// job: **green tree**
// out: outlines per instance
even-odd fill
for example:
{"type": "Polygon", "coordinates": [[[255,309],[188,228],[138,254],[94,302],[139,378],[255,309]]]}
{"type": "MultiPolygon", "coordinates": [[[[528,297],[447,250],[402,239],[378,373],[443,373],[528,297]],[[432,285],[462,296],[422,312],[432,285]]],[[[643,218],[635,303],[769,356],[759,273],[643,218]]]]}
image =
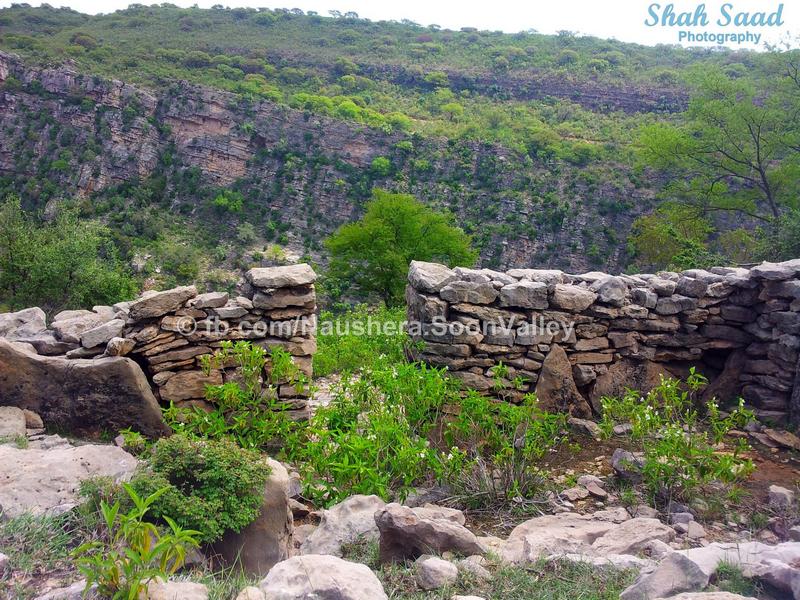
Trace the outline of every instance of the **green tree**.
{"type": "Polygon", "coordinates": [[[733,212],[767,222],[777,219],[787,207],[796,207],[800,174],[800,154],[791,146],[797,132],[795,96],[785,92],[785,80],[772,81],[766,90],[749,80],[733,79],[719,73],[705,73],[694,80],[694,91],[683,126],[661,123],[645,126],[641,137],[642,155],[647,163],[665,171],[671,177],[666,192],[703,216],[718,212],[733,212]]]}
{"type": "Polygon", "coordinates": [[[472,249],[470,237],[452,224],[455,218],[449,213],[436,211],[422,204],[411,195],[395,194],[376,189],[361,221],[341,226],[325,243],[331,255],[329,275],[332,279],[345,282],[363,297],[377,294],[389,307],[402,303],[408,266],[412,260],[438,261],[451,265],[473,265],[478,253],[472,249]]]}
{"type": "Polygon", "coordinates": [[[136,283],[128,270],[119,259],[108,229],[97,222],[79,219],[76,211],[62,206],[54,222],[41,224],[22,210],[19,199],[10,196],[0,206],[0,297],[12,310],[37,304],[49,313],[68,308],[89,307],[96,304],[109,304],[132,297],[137,291],[136,283]]]}

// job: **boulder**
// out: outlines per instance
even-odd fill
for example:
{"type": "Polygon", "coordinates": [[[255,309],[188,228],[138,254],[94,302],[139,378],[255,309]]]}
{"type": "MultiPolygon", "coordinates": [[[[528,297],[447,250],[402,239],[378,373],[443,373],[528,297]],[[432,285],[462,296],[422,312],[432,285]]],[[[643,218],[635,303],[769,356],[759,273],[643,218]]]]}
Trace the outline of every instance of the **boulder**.
{"type": "Polygon", "coordinates": [[[427,591],[439,589],[451,584],[455,583],[458,578],[458,568],[452,563],[446,560],[433,556],[423,555],[416,560],[414,564],[415,579],[419,587],[423,590],[427,591]]]}
{"type": "Polygon", "coordinates": [[[43,310],[37,307],[20,310],[16,312],[6,313],[0,313],[0,337],[10,340],[17,340],[34,336],[43,332],[46,330],[46,316],[43,310]]]}
{"type": "Polygon", "coordinates": [[[421,519],[447,520],[458,524],[464,526],[466,521],[465,514],[461,511],[456,509],[435,505],[430,503],[426,503],[421,506],[412,508],[413,512],[421,519]]]}
{"type": "Polygon", "coordinates": [[[57,338],[64,342],[79,344],[84,333],[113,319],[90,311],[88,314],[63,320],[56,320],[51,324],[51,328],[57,338]]]}
{"type": "Polygon", "coordinates": [[[780,281],[792,278],[800,271],[800,260],[793,260],[780,263],[764,262],[750,270],[750,275],[752,278],[773,281],[780,281]]]}
{"type": "Polygon", "coordinates": [[[382,563],[401,561],[410,558],[415,559],[424,554],[451,551],[466,555],[484,554],[486,550],[473,533],[460,524],[448,520],[421,518],[410,508],[392,503],[376,511],[374,518],[380,533],[379,558],[382,563]]]}
{"type": "Polygon", "coordinates": [[[319,526],[303,543],[300,549],[300,554],[323,554],[341,556],[343,545],[361,540],[365,541],[378,540],[379,534],[375,518],[376,511],[385,507],[386,503],[377,496],[354,495],[324,511],[319,526]]]}
{"type": "Polygon", "coordinates": [[[6,575],[10,573],[11,569],[11,565],[10,558],[6,555],[0,552],[0,580],[4,578],[6,575]]]}
{"type": "Polygon", "coordinates": [[[670,527],[653,518],[634,518],[615,526],[613,530],[602,536],[592,543],[592,547],[595,553],[602,555],[634,555],[639,554],[651,540],[658,540],[664,542],[671,542],[675,537],[675,531],[670,527]]]}
{"type": "Polygon", "coordinates": [[[667,599],[663,598],[655,600],[756,600],[755,598],[742,596],[740,595],[728,592],[694,592],[692,593],[683,593],[673,596],[667,599]]]}
{"type": "Polygon", "coordinates": [[[47,514],[59,514],[74,507],[79,501],[77,493],[81,481],[91,477],[107,476],[118,482],[128,480],[138,465],[138,460],[117,446],[87,444],[79,446],[60,445],[47,449],[28,448],[20,449],[10,445],[0,445],[0,505],[6,517],[16,517],[28,511],[36,515],[47,514]]]}
{"type": "Polygon", "coordinates": [[[556,284],[554,288],[550,304],[555,308],[566,310],[573,312],[582,312],[592,305],[597,298],[597,294],[585,288],[569,284],[556,284]]]}
{"type": "Polygon", "coordinates": [[[300,264],[265,268],[255,268],[248,271],[246,275],[248,281],[256,287],[273,289],[278,288],[305,286],[314,283],[316,279],[316,274],[309,264],[304,263],[300,264]]]}
{"type": "Polygon", "coordinates": [[[97,435],[103,432],[115,432],[130,427],[150,437],[157,437],[170,432],[163,420],[160,408],[140,367],[128,358],[113,357],[90,360],[68,360],[64,358],[39,356],[20,351],[4,340],[0,340],[0,396],[5,404],[35,411],[50,426],[77,434],[97,435]]]}
{"type": "Polygon", "coordinates": [[[264,498],[260,514],[254,521],[238,532],[229,531],[225,533],[222,539],[214,543],[212,547],[217,556],[225,565],[239,567],[247,574],[253,576],[263,576],[276,564],[289,558],[292,545],[293,517],[289,505],[288,489],[289,485],[289,476],[285,467],[277,461],[270,458],[267,462],[271,471],[264,488],[264,498]]]}
{"type": "Polygon", "coordinates": [[[147,600],[208,600],[208,590],[205,585],[198,583],[182,581],[171,581],[151,580],[147,585],[147,600]]]}
{"type": "Polygon", "coordinates": [[[572,366],[563,348],[558,345],[553,345],[543,363],[536,388],[536,393],[541,409],[556,412],[566,412],[580,417],[591,416],[591,410],[586,401],[580,393],[574,380],[572,366]]]}
{"type": "Polygon", "coordinates": [[[444,287],[450,283],[457,280],[458,277],[454,271],[443,265],[435,263],[420,261],[412,261],[410,265],[408,279],[411,285],[416,289],[423,292],[432,293],[438,293],[444,287]]]}
{"type": "Polygon", "coordinates": [[[236,600],[265,600],[264,593],[258,588],[254,586],[248,586],[240,591],[238,595],[236,596],[236,600]]]}
{"type": "Polygon", "coordinates": [[[324,555],[304,555],[291,558],[276,565],[260,583],[259,587],[266,600],[388,600],[379,580],[367,566],[343,560],[337,557],[324,555]]]}
{"type": "Polygon", "coordinates": [[[9,406],[0,406],[0,443],[12,439],[26,436],[26,421],[25,412],[17,407],[9,406]]]}
{"type": "Polygon", "coordinates": [[[654,571],[640,575],[638,579],[620,594],[620,600],[650,600],[654,598],[666,598],[678,593],[695,591],[703,589],[709,582],[709,575],[703,572],[696,563],[680,553],[674,552],[667,555],[654,571]]]}
{"type": "Polygon", "coordinates": [[[112,339],[121,336],[125,321],[118,319],[114,319],[86,331],[81,336],[81,345],[85,348],[92,348],[106,343],[112,339]]]}
{"type": "Polygon", "coordinates": [[[534,563],[545,557],[555,554],[577,554],[594,555],[590,547],[594,541],[614,529],[616,523],[594,519],[590,517],[573,513],[563,513],[554,515],[547,515],[526,521],[515,528],[501,548],[499,554],[504,561],[517,564],[534,563]]]}
{"type": "Polygon", "coordinates": [[[168,290],[145,295],[129,304],[129,319],[135,321],[151,318],[159,317],[180,308],[189,300],[197,296],[197,289],[193,286],[183,286],[168,290]]]}
{"type": "Polygon", "coordinates": [[[35,350],[39,354],[47,356],[54,356],[63,355],[70,351],[79,347],[79,344],[75,342],[67,342],[57,339],[52,331],[48,330],[35,335],[23,338],[24,343],[30,344],[35,350]]]}

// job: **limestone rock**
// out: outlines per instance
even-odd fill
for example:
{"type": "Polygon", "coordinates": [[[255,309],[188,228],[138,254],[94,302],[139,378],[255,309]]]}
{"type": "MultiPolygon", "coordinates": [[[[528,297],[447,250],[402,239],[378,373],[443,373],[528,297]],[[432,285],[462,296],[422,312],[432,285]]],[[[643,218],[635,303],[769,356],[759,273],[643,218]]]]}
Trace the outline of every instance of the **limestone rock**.
{"type": "Polygon", "coordinates": [[[653,598],[665,598],[681,592],[689,592],[703,589],[709,583],[709,575],[703,572],[692,560],[676,552],[667,555],[653,572],[641,575],[635,582],[620,594],[620,600],[649,600],[653,598]]]}
{"type": "Polygon", "coordinates": [[[300,307],[313,306],[316,297],[313,287],[296,287],[292,288],[264,289],[256,293],[253,299],[253,304],[255,308],[270,310],[291,307],[300,307]]]}
{"type": "Polygon", "coordinates": [[[572,366],[563,348],[558,345],[553,345],[543,363],[536,388],[537,397],[543,410],[558,412],[568,412],[579,417],[591,415],[591,411],[586,401],[578,390],[572,374],[572,366]]]}
{"type": "Polygon", "coordinates": [[[108,321],[112,320],[95,313],[90,312],[85,315],[63,320],[56,320],[51,325],[51,329],[59,340],[70,343],[79,344],[84,333],[108,321]]]}
{"type": "Polygon", "coordinates": [[[114,319],[85,331],[81,336],[81,343],[84,348],[92,348],[108,342],[113,338],[121,336],[125,321],[118,319],[114,319]]]}
{"type": "Polygon", "coordinates": [[[569,284],[556,284],[552,296],[551,303],[553,307],[574,312],[581,312],[591,306],[597,297],[597,294],[585,288],[569,284]]]}
{"type": "Polygon", "coordinates": [[[213,544],[213,549],[228,566],[238,564],[246,574],[257,576],[265,574],[276,564],[287,559],[290,555],[292,544],[293,519],[289,504],[288,490],[289,486],[289,476],[285,467],[276,460],[267,459],[267,463],[271,471],[265,485],[263,502],[259,517],[239,532],[227,531],[221,540],[213,544]]]}
{"type": "Polygon", "coordinates": [[[528,520],[516,527],[500,550],[500,556],[504,561],[517,564],[534,563],[544,557],[555,554],[565,554],[572,553],[593,555],[591,546],[594,541],[614,529],[614,522],[596,520],[587,516],[570,513],[562,513],[555,515],[547,515],[528,520]]]}
{"type": "Polygon", "coordinates": [[[197,289],[193,286],[182,286],[148,295],[144,296],[139,299],[132,302],[129,307],[129,319],[136,321],[149,318],[160,317],[181,307],[189,300],[197,296],[197,289]]]}
{"type": "Polygon", "coordinates": [[[177,581],[167,581],[153,580],[148,583],[146,596],[147,600],[207,600],[208,596],[208,591],[205,585],[193,582],[177,581]]]}
{"type": "Polygon", "coordinates": [[[375,519],[375,512],[385,507],[386,503],[377,496],[354,495],[324,511],[320,524],[317,528],[303,543],[300,550],[300,554],[321,554],[341,556],[342,550],[342,545],[362,540],[377,540],[379,536],[378,528],[375,519]]]}
{"type": "Polygon", "coordinates": [[[186,400],[192,399],[205,398],[205,392],[206,386],[210,385],[215,386],[223,384],[222,373],[218,370],[211,370],[208,375],[201,371],[182,371],[177,373],[166,382],[159,390],[160,395],[163,402],[186,400]]]}
{"type": "Polygon", "coordinates": [[[485,550],[473,533],[461,525],[448,520],[419,518],[412,509],[395,504],[389,504],[376,512],[374,517],[380,533],[380,559],[382,563],[399,561],[408,558],[417,558],[424,554],[434,552],[439,554],[446,551],[451,551],[466,555],[484,554],[485,550]]]}
{"type": "Polygon", "coordinates": [[[458,576],[458,568],[452,563],[437,557],[424,555],[416,560],[414,564],[415,579],[419,587],[424,591],[436,590],[451,584],[457,580],[458,576]]]}
{"type": "Polygon", "coordinates": [[[265,600],[264,594],[259,588],[252,586],[248,586],[240,591],[235,600],[265,600]]]}
{"type": "Polygon", "coordinates": [[[606,276],[597,280],[590,286],[590,290],[597,293],[599,301],[614,306],[622,306],[627,295],[628,287],[624,280],[620,277],[610,276],[606,276]]]}
{"type": "Polygon", "coordinates": [[[89,600],[97,598],[96,589],[96,584],[91,586],[89,590],[86,590],[86,580],[79,580],[68,586],[52,590],[35,598],[35,600],[89,600]]]}
{"type": "Polygon", "coordinates": [[[0,313],[0,337],[10,340],[15,340],[32,337],[45,331],[46,327],[46,316],[44,312],[41,308],[35,307],[21,310],[16,312],[6,313],[0,313]]]}
{"type": "Polygon", "coordinates": [[[105,354],[108,356],[125,356],[133,350],[136,344],[134,340],[128,338],[114,337],[109,340],[106,346],[105,354]]]}
{"type": "Polygon", "coordinates": [[[80,481],[92,477],[107,476],[117,481],[127,481],[138,465],[138,460],[117,446],[87,444],[75,447],[64,445],[48,449],[19,449],[10,445],[0,445],[0,503],[6,517],[14,517],[27,512],[35,514],[58,514],[75,506],[79,501],[77,493],[80,481]]]}
{"type": "Polygon", "coordinates": [[[259,587],[266,600],[388,600],[380,582],[367,566],[343,560],[334,556],[320,555],[304,555],[291,558],[276,565],[260,583],[259,587]]]}
{"type": "Polygon", "coordinates": [[[617,476],[626,481],[637,483],[641,481],[642,477],[641,471],[644,465],[643,458],[639,455],[617,447],[614,452],[611,459],[611,465],[617,476]]]}
{"type": "Polygon", "coordinates": [[[777,485],[770,485],[769,490],[769,501],[772,506],[779,508],[790,508],[794,503],[795,495],[793,491],[777,485]]]}
{"type": "Polygon", "coordinates": [[[673,541],[676,532],[670,527],[662,523],[658,519],[636,518],[621,523],[610,532],[594,541],[592,545],[593,550],[601,555],[618,554],[634,555],[639,553],[651,539],[666,542],[673,541]]]}
{"type": "Polygon", "coordinates": [[[130,427],[152,437],[163,435],[169,431],[162,418],[160,408],[140,367],[130,359],[113,357],[90,360],[72,360],[34,355],[20,351],[4,340],[0,340],[0,396],[6,404],[34,411],[50,426],[78,434],[96,434],[102,431],[117,431],[130,427]]]}
{"type": "Polygon", "coordinates": [[[280,288],[304,286],[314,283],[316,279],[316,275],[311,266],[305,263],[300,264],[265,268],[255,268],[248,271],[246,277],[255,286],[261,288],[280,288]]]}
{"type": "Polygon", "coordinates": [[[747,597],[728,592],[695,592],[691,593],[683,593],[673,596],[667,599],[663,598],[656,600],[757,600],[751,597],[747,597]]]}
{"type": "Polygon", "coordinates": [[[411,261],[408,278],[412,286],[419,291],[431,293],[437,293],[444,287],[457,279],[456,273],[452,270],[441,264],[419,261],[411,261]]]}
{"type": "Polygon", "coordinates": [[[213,308],[214,309],[223,307],[228,303],[229,295],[227,292],[211,292],[200,294],[190,301],[188,304],[194,308],[199,309],[213,308]]]}
{"type": "Polygon", "coordinates": [[[441,289],[439,293],[442,299],[451,303],[465,303],[481,305],[486,304],[491,304],[498,296],[498,291],[494,286],[489,283],[479,283],[464,281],[454,281],[441,289]]]}
{"type": "Polygon", "coordinates": [[[26,436],[26,419],[25,414],[21,409],[11,406],[0,406],[0,442],[26,436]]]}
{"type": "Polygon", "coordinates": [[[499,302],[501,306],[527,308],[537,310],[546,309],[548,306],[547,287],[546,283],[524,280],[506,285],[501,288],[499,302]]]}

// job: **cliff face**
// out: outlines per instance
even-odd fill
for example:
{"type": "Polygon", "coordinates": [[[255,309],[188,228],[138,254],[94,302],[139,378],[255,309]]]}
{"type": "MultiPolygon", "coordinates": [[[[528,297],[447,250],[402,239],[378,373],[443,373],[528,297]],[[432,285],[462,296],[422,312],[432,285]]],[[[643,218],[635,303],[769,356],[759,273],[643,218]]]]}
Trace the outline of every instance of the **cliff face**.
{"type": "Polygon", "coordinates": [[[0,172],[8,188],[22,192],[28,204],[43,207],[48,198],[70,196],[97,199],[113,192],[116,186],[160,178],[160,203],[191,218],[201,216],[201,198],[208,198],[210,189],[237,187],[247,200],[246,220],[258,226],[270,221],[283,223],[290,239],[314,253],[319,241],[339,225],[357,217],[373,186],[411,193],[429,204],[450,208],[481,243],[483,265],[495,267],[556,266],[578,271],[601,267],[615,272],[625,263],[624,238],[636,213],[647,208],[653,194],[637,187],[624,171],[614,184],[591,182],[581,168],[551,162],[544,163],[495,144],[431,139],[384,131],[320,116],[265,101],[251,103],[234,94],[180,83],[168,84],[157,93],[115,80],[109,81],[78,73],[67,66],[46,69],[30,68],[13,55],[0,53],[0,128],[0,172]],[[392,160],[389,173],[371,169],[373,159],[383,156],[392,160]]]}

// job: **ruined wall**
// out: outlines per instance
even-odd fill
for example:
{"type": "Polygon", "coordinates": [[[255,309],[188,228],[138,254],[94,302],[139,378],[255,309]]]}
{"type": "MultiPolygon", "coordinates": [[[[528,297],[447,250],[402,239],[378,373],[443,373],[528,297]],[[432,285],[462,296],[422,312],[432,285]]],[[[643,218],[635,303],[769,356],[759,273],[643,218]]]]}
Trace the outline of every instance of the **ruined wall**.
{"type": "MultiPolygon", "coordinates": [[[[110,306],[98,306],[90,310],[71,310],[58,313],[48,328],[42,309],[33,308],[0,316],[0,336],[39,355],[62,357],[66,360],[126,356],[141,366],[157,399],[164,405],[174,402],[178,406],[205,406],[205,387],[236,380],[239,375],[234,364],[224,364],[205,373],[202,367],[203,357],[212,354],[227,341],[247,340],[266,349],[284,348],[302,373],[310,378],[312,373],[312,356],[316,350],[315,331],[316,296],[314,286],[316,275],[309,265],[302,264],[282,267],[252,269],[247,273],[242,295],[233,297],[225,292],[198,293],[193,285],[160,292],[145,292],[139,299],[110,306]]],[[[277,382],[277,394],[295,419],[307,416],[307,390],[285,382],[277,382]]]]}
{"type": "Polygon", "coordinates": [[[799,420],[800,385],[796,385],[800,339],[800,259],[783,263],[765,263],[751,269],[722,267],[705,270],[615,276],[593,272],[575,276],[554,270],[516,269],[503,273],[485,269],[450,269],[434,263],[412,262],[407,293],[409,332],[425,344],[417,357],[432,365],[447,367],[469,387],[486,392],[497,387],[497,364],[508,366],[502,382],[503,393],[513,401],[534,390],[546,408],[569,410],[575,414],[588,414],[599,409],[599,397],[623,392],[625,387],[641,389],[658,381],[658,374],[684,374],[689,365],[696,365],[713,379],[707,393],[725,401],[741,396],[762,417],[799,420]]]}

